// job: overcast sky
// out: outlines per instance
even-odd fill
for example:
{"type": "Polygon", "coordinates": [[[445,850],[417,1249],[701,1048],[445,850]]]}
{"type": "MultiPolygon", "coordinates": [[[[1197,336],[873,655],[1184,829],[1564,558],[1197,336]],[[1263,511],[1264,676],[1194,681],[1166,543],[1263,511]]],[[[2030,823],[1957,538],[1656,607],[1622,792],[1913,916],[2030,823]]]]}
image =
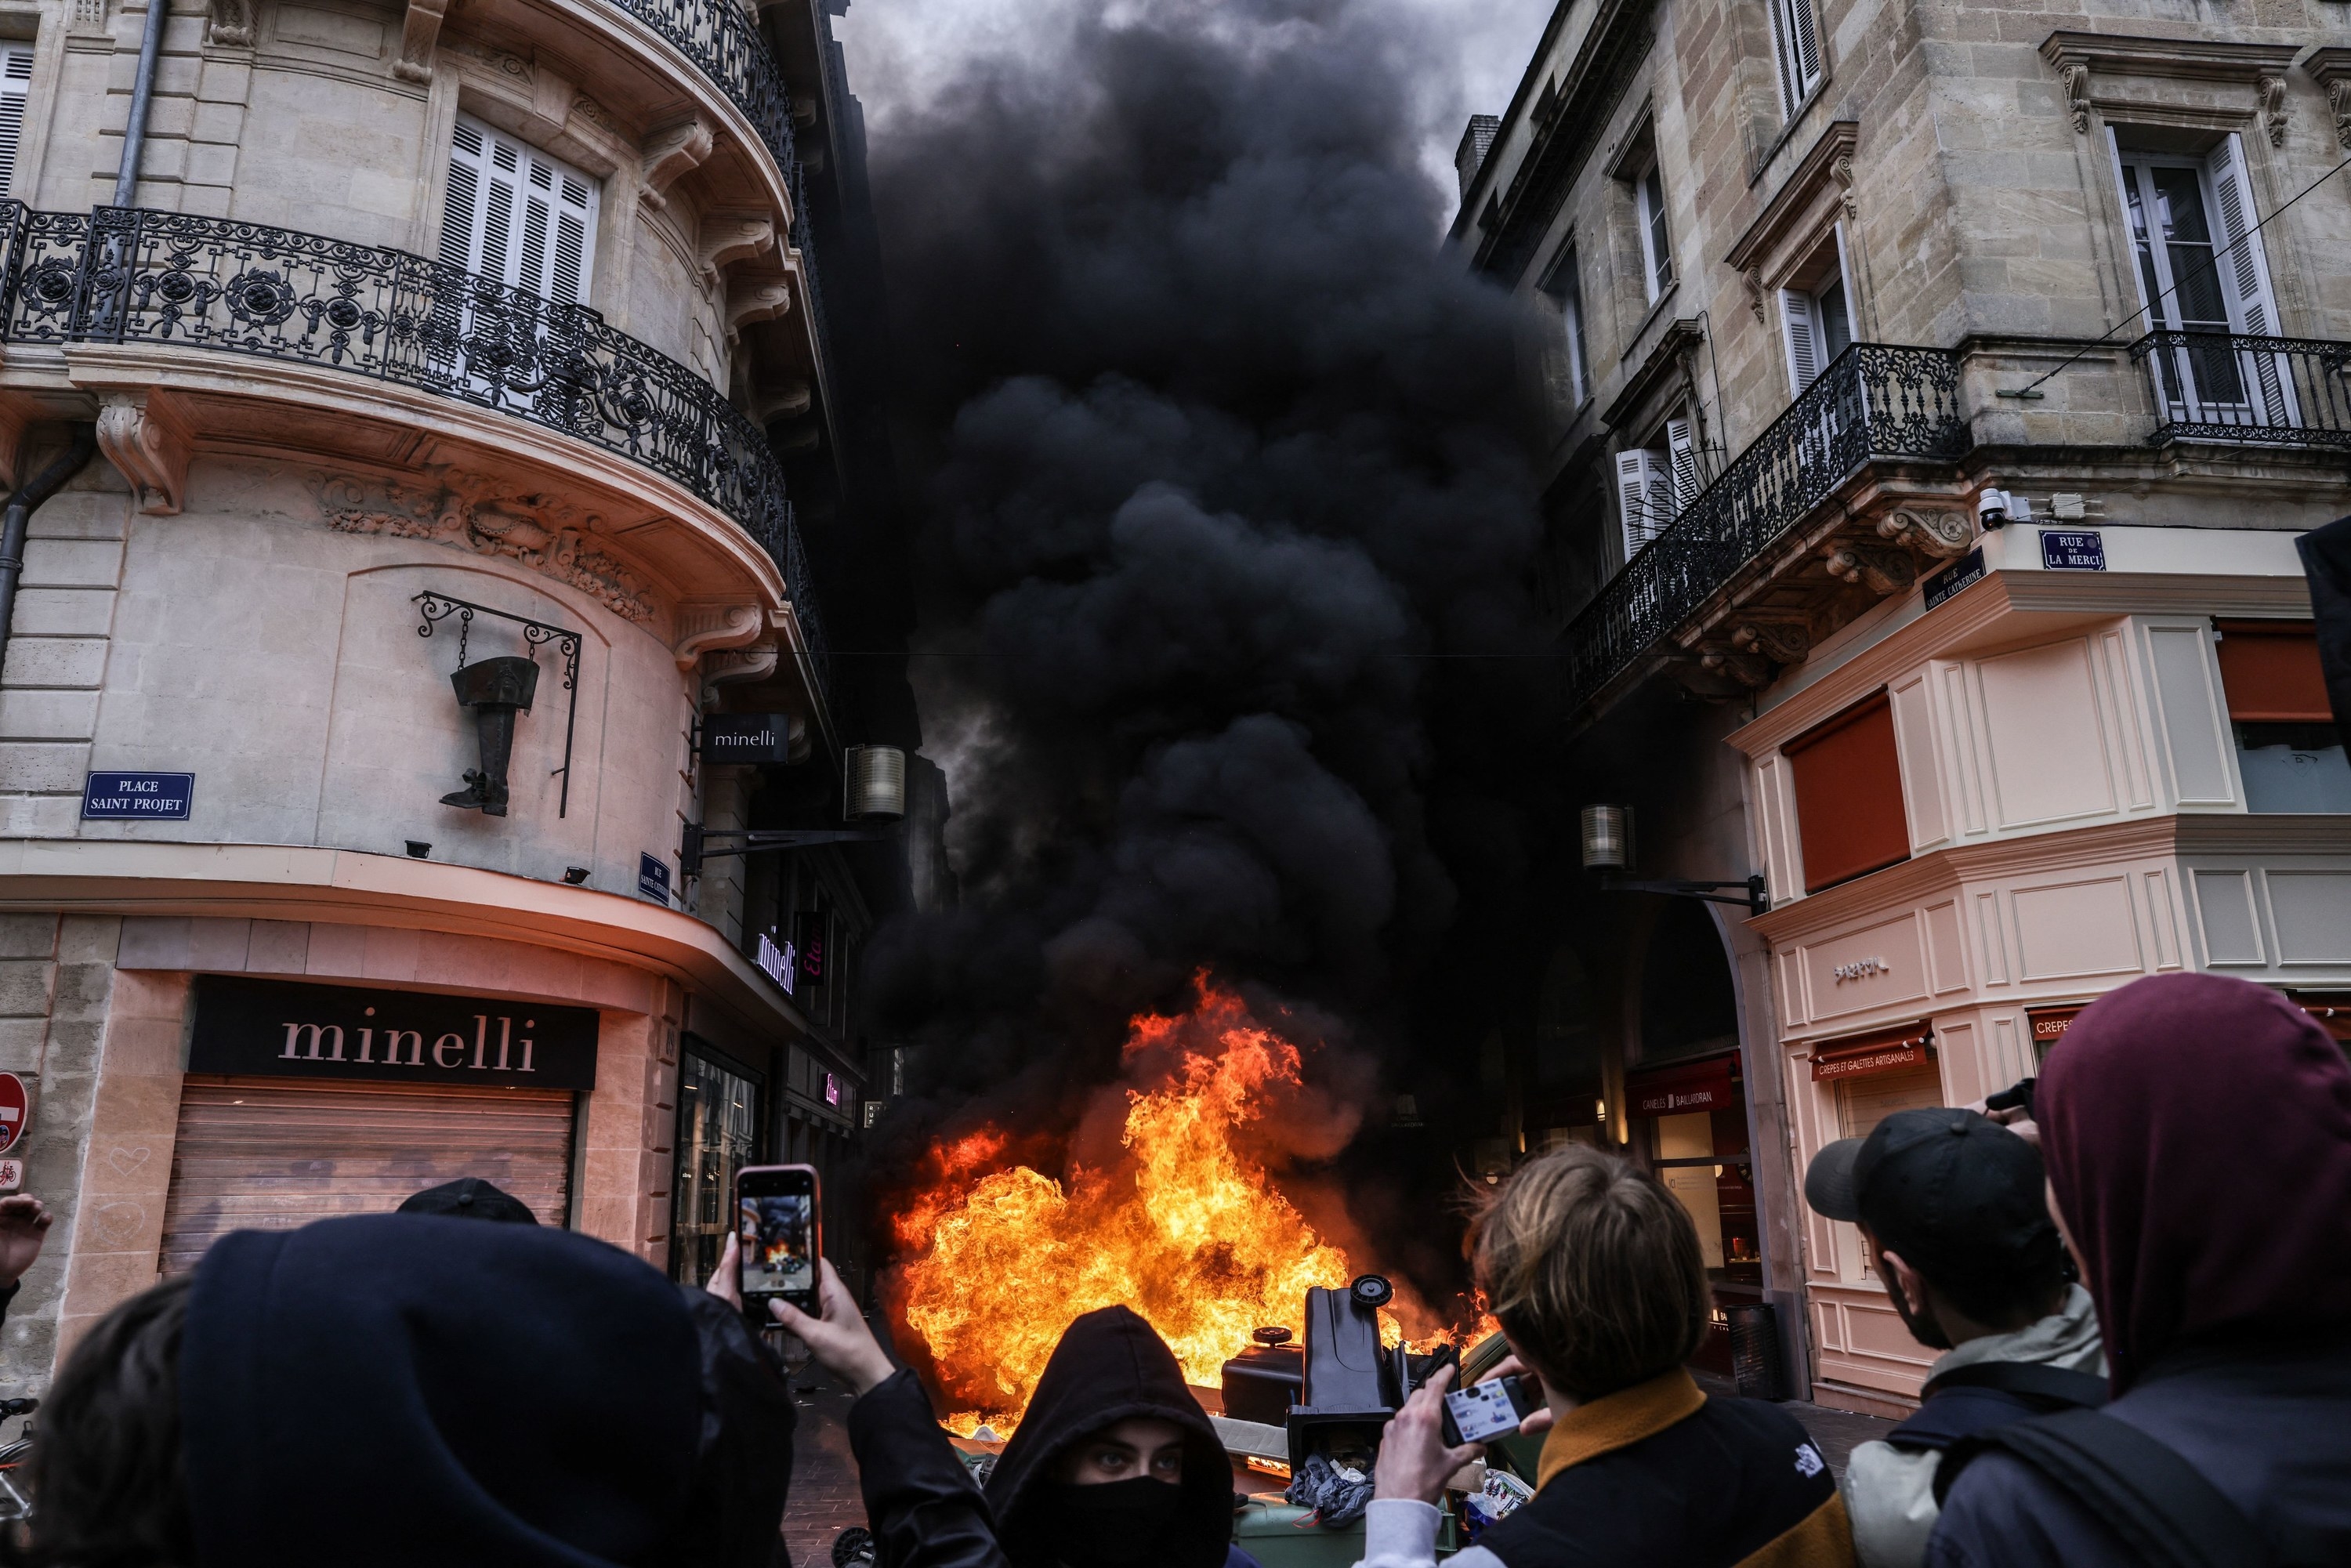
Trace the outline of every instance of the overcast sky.
{"type": "MultiPolygon", "coordinates": [[[[1217,0],[855,0],[834,24],[846,52],[852,89],[867,108],[869,132],[877,143],[888,136],[892,115],[936,93],[967,59],[998,54],[1050,60],[1072,17],[1090,12],[1179,8],[1198,12],[1211,26],[1217,0]]],[[[1423,120],[1424,164],[1450,185],[1451,156],[1468,114],[1503,111],[1521,75],[1555,0],[1338,0],[1339,4],[1395,14],[1398,29],[1421,38],[1428,61],[1422,100],[1407,108],[1423,120]]]]}

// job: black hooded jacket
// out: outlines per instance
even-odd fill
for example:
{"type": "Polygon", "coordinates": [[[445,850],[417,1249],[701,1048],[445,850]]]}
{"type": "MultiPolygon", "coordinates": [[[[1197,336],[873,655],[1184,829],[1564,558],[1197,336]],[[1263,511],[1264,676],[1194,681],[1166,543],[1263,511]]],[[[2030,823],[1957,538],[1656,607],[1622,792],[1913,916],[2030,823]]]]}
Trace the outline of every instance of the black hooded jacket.
{"type": "Polygon", "coordinates": [[[398,1213],[323,1220],[293,1231],[231,1233],[209,1249],[195,1270],[181,1355],[181,1403],[187,1484],[200,1568],[767,1568],[777,1557],[794,1416],[789,1386],[724,1301],[679,1289],[639,1259],[585,1236],[543,1228],[398,1213]]]}
{"type": "Polygon", "coordinates": [[[1142,1318],[1124,1307],[1112,1307],[1077,1318],[1060,1341],[1013,1437],[998,1459],[983,1496],[941,1431],[914,1375],[903,1371],[862,1396],[851,1409],[850,1435],[882,1568],[1056,1568],[1037,1491],[1072,1447],[1122,1420],[1141,1416],[1168,1420],[1184,1430],[1186,1442],[1179,1521],[1154,1568],[1219,1568],[1228,1558],[1234,1524],[1230,1463],[1210,1421],[1186,1385],[1172,1352],[1142,1318]]]}

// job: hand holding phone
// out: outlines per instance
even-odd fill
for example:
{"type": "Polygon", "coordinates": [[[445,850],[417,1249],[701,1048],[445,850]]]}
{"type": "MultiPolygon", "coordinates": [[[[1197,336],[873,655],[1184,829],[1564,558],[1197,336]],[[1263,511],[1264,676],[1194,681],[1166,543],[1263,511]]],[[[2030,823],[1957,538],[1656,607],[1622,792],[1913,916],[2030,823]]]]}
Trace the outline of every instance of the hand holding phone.
{"type": "Polygon", "coordinates": [[[1447,1446],[1479,1443],[1517,1431],[1523,1417],[1545,1403],[1519,1375],[1506,1375],[1445,1395],[1441,1434],[1447,1446]]]}
{"type": "Polygon", "coordinates": [[[821,1254],[820,1207],[817,1171],[807,1164],[742,1167],[736,1177],[738,1284],[742,1309],[758,1323],[768,1322],[768,1302],[780,1300],[812,1316],[820,1312],[818,1261],[821,1254]]]}

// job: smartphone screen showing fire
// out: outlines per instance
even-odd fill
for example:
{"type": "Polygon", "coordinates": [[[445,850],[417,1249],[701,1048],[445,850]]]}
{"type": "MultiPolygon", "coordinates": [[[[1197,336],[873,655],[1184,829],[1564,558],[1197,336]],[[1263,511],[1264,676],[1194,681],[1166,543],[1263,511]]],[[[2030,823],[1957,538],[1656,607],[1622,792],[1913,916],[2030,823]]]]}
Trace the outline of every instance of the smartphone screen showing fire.
{"type": "Polygon", "coordinates": [[[742,1258],[741,1284],[744,1295],[813,1294],[816,1284],[815,1255],[810,1244],[812,1194],[803,1193],[746,1195],[740,1199],[739,1239],[742,1258]]]}

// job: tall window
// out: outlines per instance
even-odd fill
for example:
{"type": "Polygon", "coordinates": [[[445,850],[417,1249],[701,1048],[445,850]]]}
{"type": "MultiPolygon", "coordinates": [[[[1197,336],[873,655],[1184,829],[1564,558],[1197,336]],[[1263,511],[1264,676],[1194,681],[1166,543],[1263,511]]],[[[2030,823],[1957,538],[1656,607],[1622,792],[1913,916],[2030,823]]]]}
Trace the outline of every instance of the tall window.
{"type": "Polygon", "coordinates": [[[1784,119],[1792,119],[1822,79],[1822,68],[1810,0],[1769,0],[1776,63],[1784,119]]]}
{"type": "Polygon", "coordinates": [[[1629,562],[1647,543],[1660,536],[1704,488],[1693,421],[1678,417],[1664,421],[1656,445],[1620,451],[1615,457],[1620,517],[1625,559],[1629,562]]]}
{"type": "Polygon", "coordinates": [[[31,44],[0,44],[0,198],[7,195],[11,188],[19,149],[34,59],[31,44]]]}
{"type": "Polygon", "coordinates": [[[1589,395],[1590,387],[1576,251],[1572,247],[1562,253],[1541,287],[1558,313],[1558,331],[1547,352],[1546,361],[1552,390],[1562,409],[1570,413],[1580,409],[1589,395]]]}
{"type": "Polygon", "coordinates": [[[680,1283],[702,1284],[715,1269],[726,1235],[734,1222],[733,1183],[737,1171],[758,1158],[761,1104],[760,1088],[754,1080],[691,1048],[681,1052],[670,1273],[680,1283]]]}
{"type": "Polygon", "coordinates": [[[1635,182],[1636,206],[1643,253],[1646,298],[1653,305],[1675,281],[1659,165],[1654,162],[1635,182]]]}
{"type": "Polygon", "coordinates": [[[598,204],[598,183],[584,173],[469,117],[460,115],[454,129],[440,255],[441,261],[561,304],[587,302],[598,204]]]}
{"type": "Polygon", "coordinates": [[[2182,334],[2185,339],[2152,358],[2168,418],[2231,423],[2296,423],[2293,382],[2277,355],[2252,352],[2229,340],[2229,333],[2263,337],[2276,332],[2277,316],[2238,137],[2231,133],[2202,158],[2116,149],[2117,173],[2130,225],[2137,280],[2149,327],[2182,334]]]}
{"type": "Polygon", "coordinates": [[[1845,284],[1841,230],[1829,275],[1806,286],[1780,291],[1784,340],[1792,391],[1800,395],[1852,342],[1851,310],[1845,284]]]}

